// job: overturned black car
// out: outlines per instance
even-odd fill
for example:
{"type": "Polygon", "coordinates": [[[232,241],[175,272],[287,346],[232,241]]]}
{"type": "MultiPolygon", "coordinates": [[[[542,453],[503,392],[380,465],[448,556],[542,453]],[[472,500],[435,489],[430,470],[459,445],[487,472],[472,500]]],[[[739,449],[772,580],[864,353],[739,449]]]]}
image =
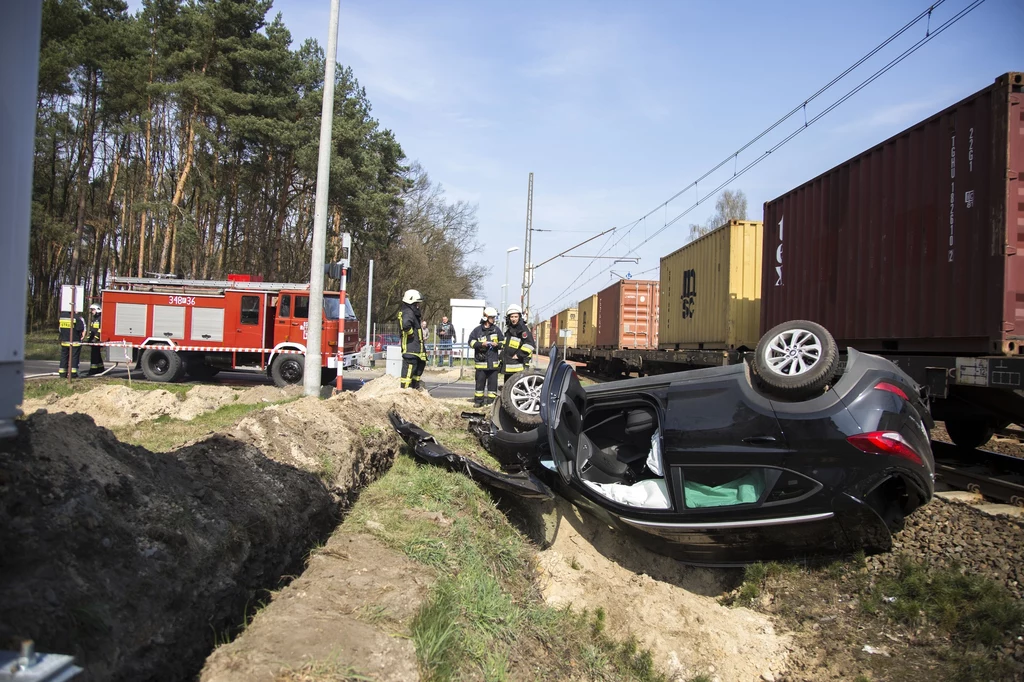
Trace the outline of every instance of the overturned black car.
{"type": "Polygon", "coordinates": [[[925,397],[913,380],[887,360],[849,349],[841,373],[835,341],[822,326],[799,320],[776,327],[762,338],[752,359],[742,364],[659,375],[582,387],[572,366],[553,357],[545,374],[525,373],[504,391],[520,398],[495,404],[490,415],[471,418],[470,426],[484,447],[503,464],[500,472],[452,453],[421,428],[392,413],[392,423],[420,459],[461,469],[485,485],[526,497],[564,497],[660,553],[693,563],[723,564],[890,549],[891,533],[901,528],[905,516],[930,500],[933,493],[935,467],[928,432],[932,425],[925,397]]]}

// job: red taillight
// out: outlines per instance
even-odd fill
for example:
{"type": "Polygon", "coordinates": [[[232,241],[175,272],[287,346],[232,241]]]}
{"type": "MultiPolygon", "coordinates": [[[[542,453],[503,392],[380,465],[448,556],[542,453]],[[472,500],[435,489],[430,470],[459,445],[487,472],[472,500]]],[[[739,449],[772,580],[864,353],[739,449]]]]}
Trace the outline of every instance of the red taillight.
{"type": "Polygon", "coordinates": [[[849,443],[865,453],[890,455],[905,458],[917,464],[923,464],[922,458],[913,450],[902,435],[894,431],[878,431],[851,436],[847,438],[849,443]]]}
{"type": "Polygon", "coordinates": [[[904,391],[899,386],[886,382],[880,382],[874,387],[876,390],[880,390],[890,392],[898,396],[904,400],[909,401],[908,397],[904,391]]]}

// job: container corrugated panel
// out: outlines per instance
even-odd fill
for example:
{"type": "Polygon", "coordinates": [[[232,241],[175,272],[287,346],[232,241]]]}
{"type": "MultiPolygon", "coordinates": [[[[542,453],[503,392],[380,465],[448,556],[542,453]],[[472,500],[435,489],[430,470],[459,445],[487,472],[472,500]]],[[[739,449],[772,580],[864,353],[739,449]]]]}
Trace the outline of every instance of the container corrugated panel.
{"type": "Polygon", "coordinates": [[[555,342],[558,336],[558,315],[557,313],[549,319],[548,332],[548,346],[554,345],[555,342]]]}
{"type": "Polygon", "coordinates": [[[532,330],[538,349],[549,347],[548,338],[548,321],[539,322],[532,330]]]}
{"type": "Polygon", "coordinates": [[[577,329],[578,333],[577,346],[580,348],[594,348],[596,344],[597,340],[598,296],[595,294],[580,302],[578,306],[578,325],[577,329]]]}
{"type": "Polygon", "coordinates": [[[661,259],[659,347],[663,349],[753,349],[759,340],[761,272],[763,231],[761,222],[733,220],[661,259]]]}
{"type": "Polygon", "coordinates": [[[557,341],[560,347],[577,347],[578,341],[578,308],[574,307],[565,309],[557,314],[557,318],[558,330],[567,329],[571,330],[572,334],[567,339],[562,337],[556,332],[557,341]]]}
{"type": "Polygon", "coordinates": [[[598,349],[656,349],[658,344],[659,282],[651,280],[620,280],[597,294],[598,304],[596,340],[598,349]]]}
{"type": "Polygon", "coordinates": [[[927,352],[956,354],[1019,353],[1024,336],[1024,112],[1024,75],[1010,72],[982,90],[765,205],[766,236],[764,246],[762,330],[791,319],[811,319],[829,329],[842,346],[852,345],[863,350],[927,352]]]}

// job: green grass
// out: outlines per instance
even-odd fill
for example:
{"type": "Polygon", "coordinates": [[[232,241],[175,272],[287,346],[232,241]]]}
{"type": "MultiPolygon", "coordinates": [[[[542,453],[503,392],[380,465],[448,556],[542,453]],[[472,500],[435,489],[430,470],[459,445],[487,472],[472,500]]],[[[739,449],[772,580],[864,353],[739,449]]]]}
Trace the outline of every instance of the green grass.
{"type": "Polygon", "coordinates": [[[791,564],[771,561],[766,563],[759,562],[747,565],[744,570],[744,580],[740,588],[739,593],[732,602],[734,605],[749,606],[760,597],[768,581],[773,578],[800,570],[798,566],[791,564]]]}
{"type": "Polygon", "coordinates": [[[153,452],[164,452],[172,450],[211,432],[219,431],[234,424],[248,413],[264,408],[270,404],[283,404],[298,399],[292,398],[278,402],[251,404],[233,403],[203,414],[189,421],[174,419],[165,415],[149,422],[112,429],[119,440],[144,447],[153,452]]]}
{"type": "Polygon", "coordinates": [[[185,395],[196,384],[141,382],[135,381],[130,384],[126,379],[102,378],[87,378],[81,377],[70,382],[65,378],[54,378],[26,381],[24,387],[24,398],[29,399],[41,399],[55,393],[60,397],[64,397],[77,393],[85,392],[101,385],[119,385],[128,386],[134,390],[142,391],[163,390],[176,394],[180,399],[184,399],[185,395]]]}
{"type": "MultiPolygon", "coordinates": [[[[60,360],[60,344],[58,331],[41,331],[29,332],[25,336],[24,360],[60,360]]],[[[86,367],[88,364],[88,350],[83,348],[86,367]]]]}
{"type": "Polygon", "coordinates": [[[417,465],[409,456],[400,456],[388,474],[364,490],[345,523],[361,532],[369,532],[413,559],[435,568],[439,577],[410,626],[422,677],[430,682],[474,678],[503,680],[522,675],[525,668],[537,679],[611,679],[649,681],[665,679],[654,667],[650,652],[640,648],[635,641],[618,642],[604,634],[604,617],[544,606],[533,583],[534,561],[531,546],[511,525],[487,495],[466,476],[435,467],[417,465]],[[445,526],[405,513],[411,509],[442,513],[453,522],[445,526]]]}

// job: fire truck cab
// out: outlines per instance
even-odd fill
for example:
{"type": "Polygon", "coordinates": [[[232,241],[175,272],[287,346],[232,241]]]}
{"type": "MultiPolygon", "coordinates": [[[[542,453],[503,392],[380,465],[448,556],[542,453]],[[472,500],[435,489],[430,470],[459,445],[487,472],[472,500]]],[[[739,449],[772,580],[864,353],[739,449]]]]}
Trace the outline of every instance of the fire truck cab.
{"type": "MultiPolygon", "coordinates": [[[[136,362],[150,381],[176,382],[186,375],[196,379],[209,379],[223,369],[263,371],[280,387],[302,383],[308,327],[309,284],[237,281],[242,278],[220,281],[135,278],[113,278],[111,287],[102,292],[101,340],[111,361],[136,362]]],[[[333,382],[337,374],[337,351],[339,324],[344,324],[343,362],[352,362],[358,349],[358,321],[347,299],[342,307],[339,292],[325,292],[321,344],[321,382],[333,382]]]]}

